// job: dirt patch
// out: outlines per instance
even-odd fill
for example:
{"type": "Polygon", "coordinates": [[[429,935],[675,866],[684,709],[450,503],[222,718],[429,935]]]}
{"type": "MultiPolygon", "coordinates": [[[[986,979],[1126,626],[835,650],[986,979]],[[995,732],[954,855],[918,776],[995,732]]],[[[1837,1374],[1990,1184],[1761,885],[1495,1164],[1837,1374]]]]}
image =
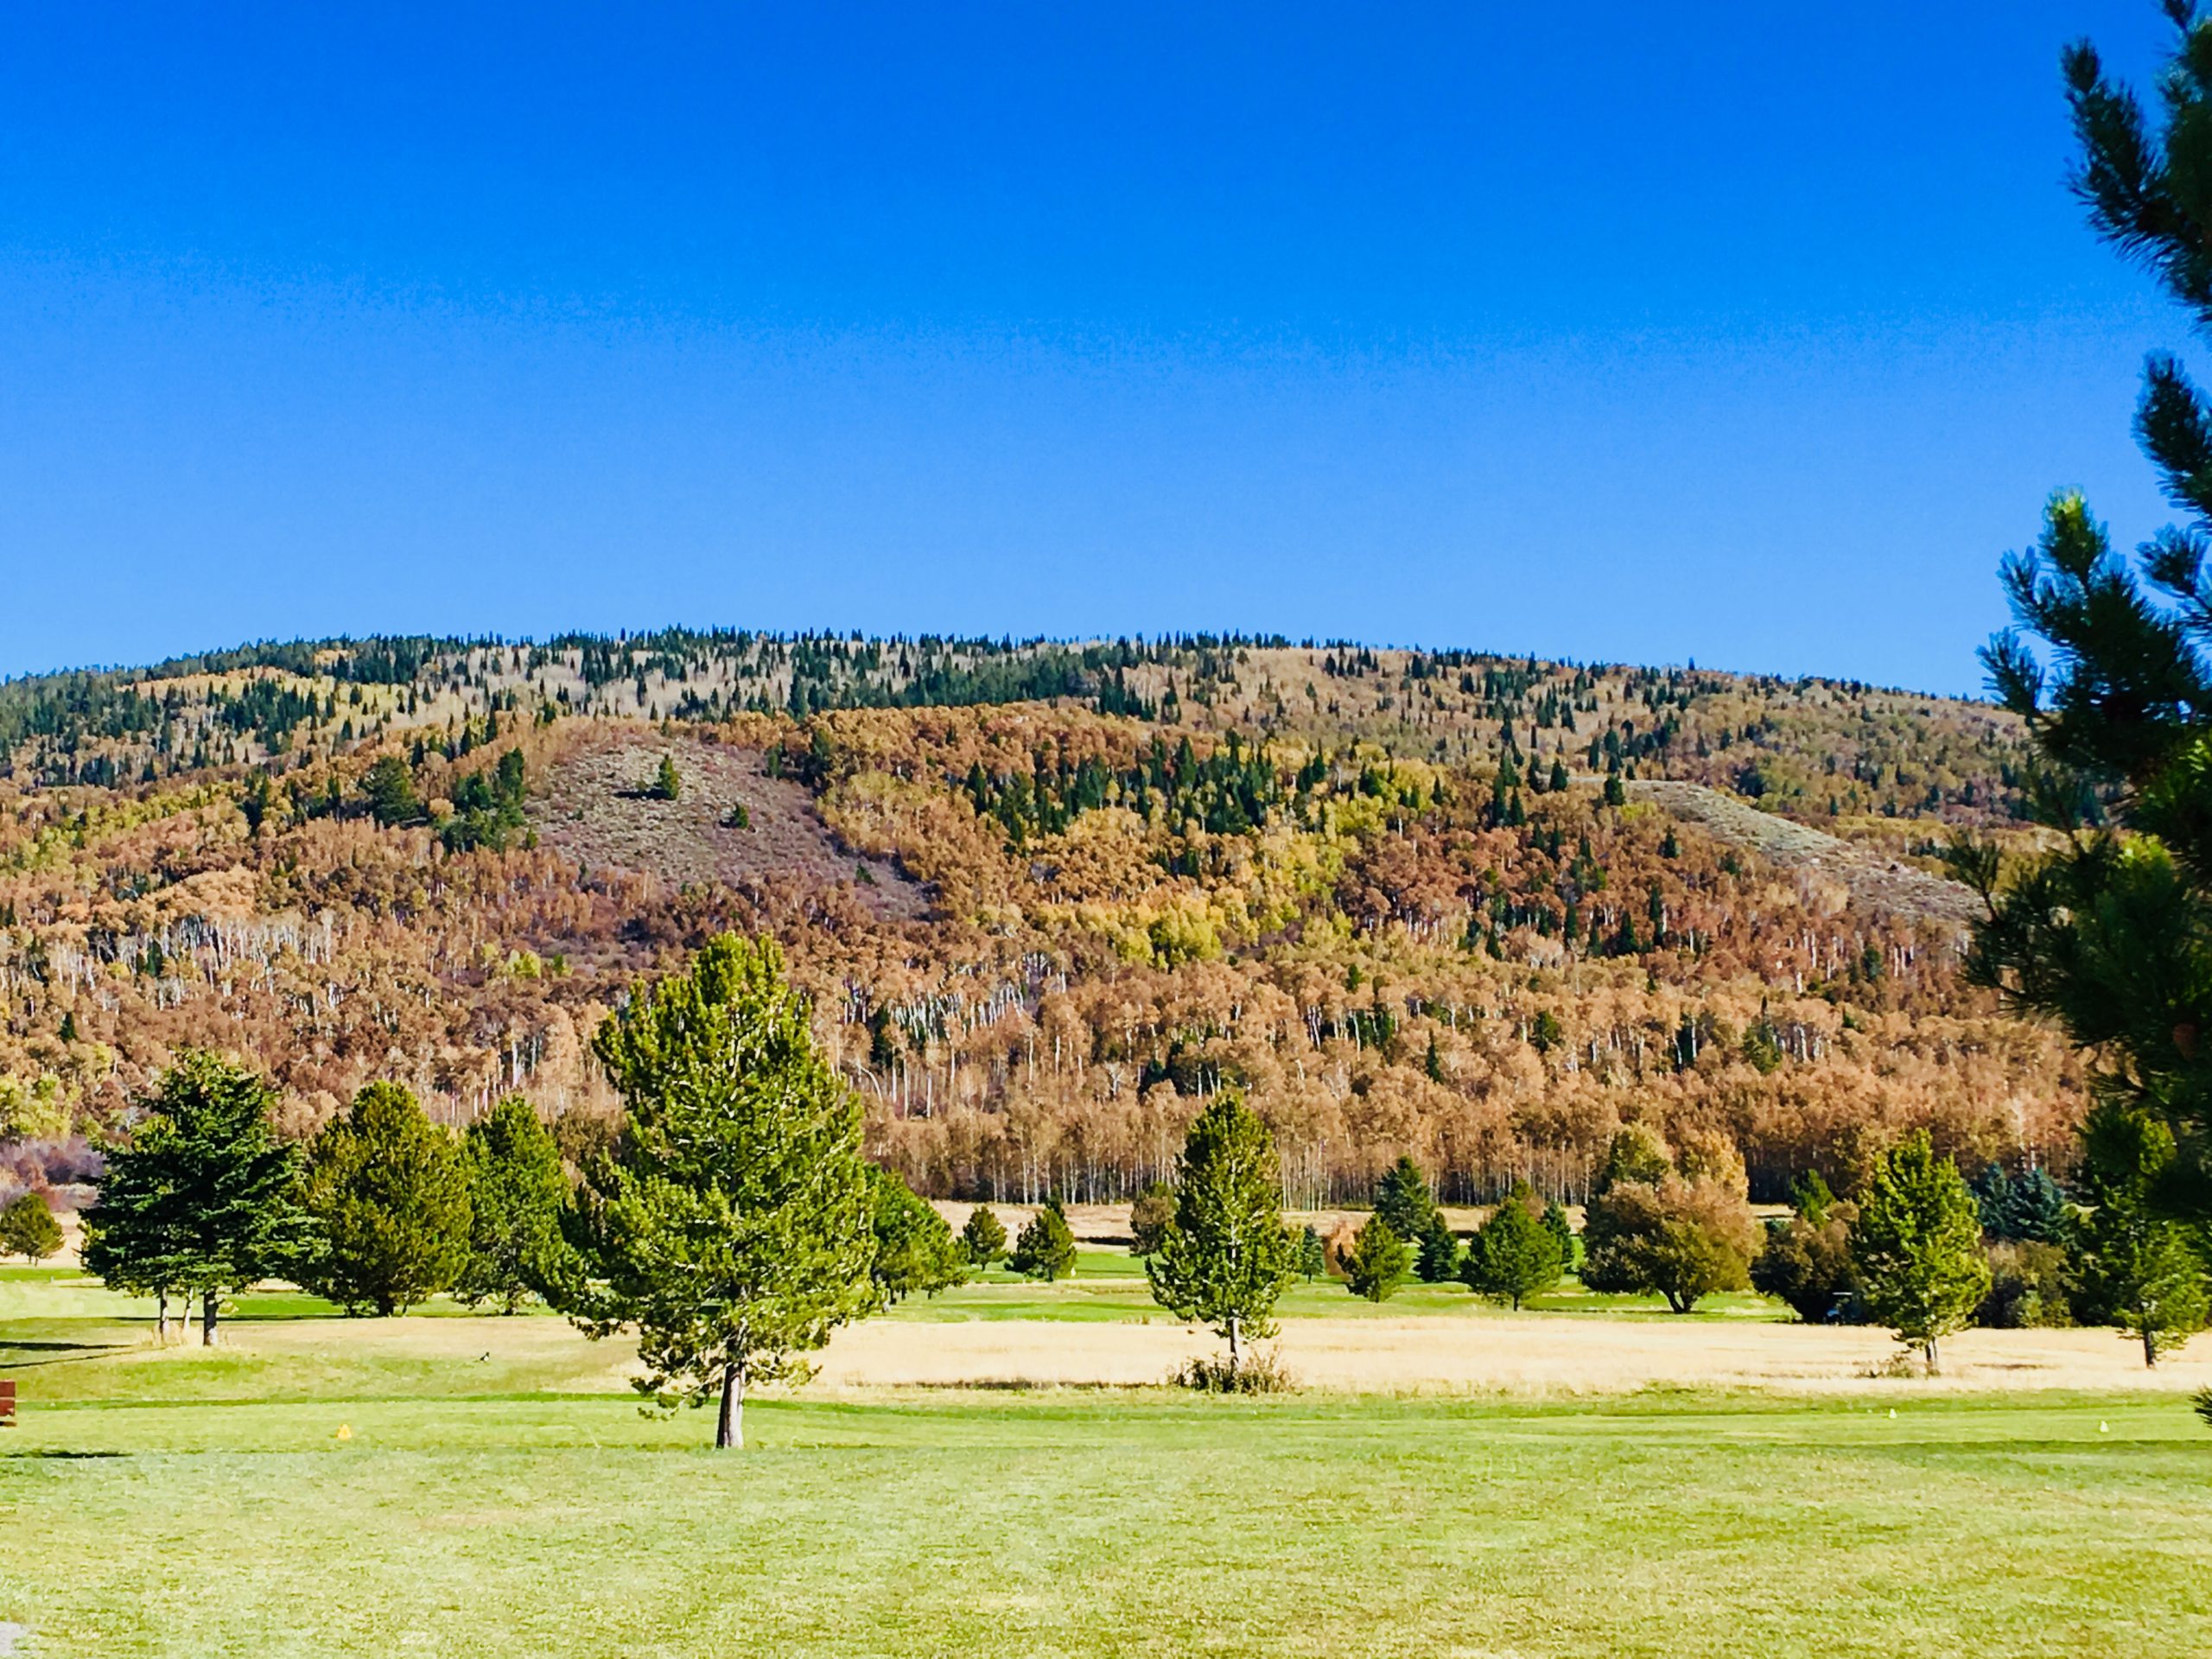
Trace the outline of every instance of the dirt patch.
{"type": "Polygon", "coordinates": [[[877,916],[892,920],[918,919],[929,912],[927,893],[887,859],[865,856],[843,848],[818,817],[806,788],[790,779],[769,777],[761,751],[632,729],[596,732],[552,765],[530,810],[542,842],[591,868],[612,867],[652,875],[673,886],[783,877],[823,887],[848,885],[877,916]],[[677,800],[655,798],[648,788],[664,754],[674,757],[682,783],[677,800]]]}
{"type": "Polygon", "coordinates": [[[1980,912],[1980,902],[1970,888],[1883,855],[1878,849],[1860,846],[1758,808],[1706,785],[1676,781],[1638,780],[1625,785],[1630,798],[1651,802],[1678,819],[1700,825],[1727,842],[1757,853],[1783,869],[1815,871],[1843,884],[1854,902],[1870,910],[1964,926],[1980,912]]]}

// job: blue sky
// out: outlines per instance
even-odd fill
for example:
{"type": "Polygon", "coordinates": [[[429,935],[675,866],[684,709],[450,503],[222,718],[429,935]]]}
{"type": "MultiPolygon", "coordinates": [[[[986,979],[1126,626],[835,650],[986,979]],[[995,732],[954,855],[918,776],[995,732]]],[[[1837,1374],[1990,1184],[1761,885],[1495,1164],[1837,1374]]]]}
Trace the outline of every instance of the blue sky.
{"type": "Polygon", "coordinates": [[[2196,345],[2144,278],[2091,240],[2069,197],[2057,49],[2085,32],[2139,76],[2165,41],[2152,3],[1995,6],[964,6],[579,9],[22,6],[0,21],[0,673],[150,658],[253,638],[391,631],[530,632],[683,623],[1079,635],[1222,627],[1869,678],[1947,691],[1979,686],[1974,649],[2003,618],[1993,573],[2056,486],[2078,485],[2131,543],[2162,518],[2128,428],[2143,353],[2196,345]]]}

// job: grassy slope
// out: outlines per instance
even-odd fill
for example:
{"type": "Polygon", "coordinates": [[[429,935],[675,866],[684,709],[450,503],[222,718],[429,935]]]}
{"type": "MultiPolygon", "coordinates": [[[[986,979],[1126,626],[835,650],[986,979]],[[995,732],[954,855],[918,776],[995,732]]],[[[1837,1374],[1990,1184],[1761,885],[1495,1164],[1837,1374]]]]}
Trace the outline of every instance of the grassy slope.
{"type": "MultiPolygon", "coordinates": [[[[1,1619],[29,1624],[49,1653],[884,1654],[1802,1654],[2177,1652],[2212,1649],[2212,1496],[2202,1477],[2211,1449],[2179,1398],[1921,1400],[1902,1385],[1889,1406],[1672,1394],[1562,1406],[1307,1395],[1241,1404],[1144,1390],[1014,1395],[928,1392],[762,1403],[749,1414],[756,1449],[737,1459],[703,1450],[704,1419],[648,1420],[544,1319],[416,1319],[372,1361],[295,1299],[249,1299],[257,1354],[145,1353],[105,1298],[58,1274],[10,1273],[0,1285],[0,1363],[39,1398],[0,1452],[1,1619]]],[[[1068,1303],[1113,1284],[1103,1272],[1087,1290],[967,1293],[1068,1303]]]]}

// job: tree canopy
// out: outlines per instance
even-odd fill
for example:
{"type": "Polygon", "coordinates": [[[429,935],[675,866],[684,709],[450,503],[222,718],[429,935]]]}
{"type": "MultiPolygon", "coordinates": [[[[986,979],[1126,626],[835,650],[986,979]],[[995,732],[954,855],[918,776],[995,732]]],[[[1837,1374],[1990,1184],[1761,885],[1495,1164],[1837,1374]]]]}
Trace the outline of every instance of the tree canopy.
{"type": "Polygon", "coordinates": [[[685,970],[640,989],[598,1032],[594,1047],[628,1109],[626,1126],[613,1152],[594,1163],[573,1212],[570,1234],[583,1270],[563,1298],[575,1321],[594,1338],[634,1329],[646,1373],[635,1385],[663,1408],[720,1398],[717,1446],[742,1446],[742,1404],[749,1386],[806,1374],[806,1358],[840,1325],[871,1311],[880,1294],[868,1275],[875,1246],[872,1179],[861,1150],[861,1108],[814,1045],[804,999],[787,983],[775,942],[724,934],[707,943],[685,970]]]}
{"type": "Polygon", "coordinates": [[[1177,1166],[1172,1215],[1160,1233],[1157,1249],[1145,1262],[1154,1299],[1181,1318],[1202,1322],[1227,1342],[1231,1379],[1241,1368],[1243,1340],[1273,1335],[1272,1311],[1295,1270],[1292,1236],[1281,1218],[1275,1153],[1271,1135],[1237,1093],[1225,1091],[1214,1096],[1191,1125],[1177,1166]]]}
{"type": "Polygon", "coordinates": [[[140,1294],[200,1295],[204,1343],[215,1344],[222,1295],[280,1272],[289,1272],[309,1250],[311,1233],[296,1198],[298,1173],[296,1153],[276,1139],[270,1121],[275,1092],[260,1073],[209,1052],[194,1050],[180,1055],[142,1102],[145,1115],[128,1138],[109,1147],[98,1198],[86,1217],[85,1266],[111,1287],[140,1294]]]}

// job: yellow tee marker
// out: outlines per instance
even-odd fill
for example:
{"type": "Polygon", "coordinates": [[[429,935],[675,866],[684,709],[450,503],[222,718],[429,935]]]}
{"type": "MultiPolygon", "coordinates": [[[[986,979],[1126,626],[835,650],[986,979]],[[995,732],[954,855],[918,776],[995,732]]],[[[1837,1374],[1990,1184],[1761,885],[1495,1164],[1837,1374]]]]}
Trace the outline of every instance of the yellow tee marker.
{"type": "Polygon", "coordinates": [[[341,1441],[349,1440],[353,1436],[353,1432],[350,1428],[350,1425],[341,1424],[337,1430],[334,1438],[341,1441]]]}

